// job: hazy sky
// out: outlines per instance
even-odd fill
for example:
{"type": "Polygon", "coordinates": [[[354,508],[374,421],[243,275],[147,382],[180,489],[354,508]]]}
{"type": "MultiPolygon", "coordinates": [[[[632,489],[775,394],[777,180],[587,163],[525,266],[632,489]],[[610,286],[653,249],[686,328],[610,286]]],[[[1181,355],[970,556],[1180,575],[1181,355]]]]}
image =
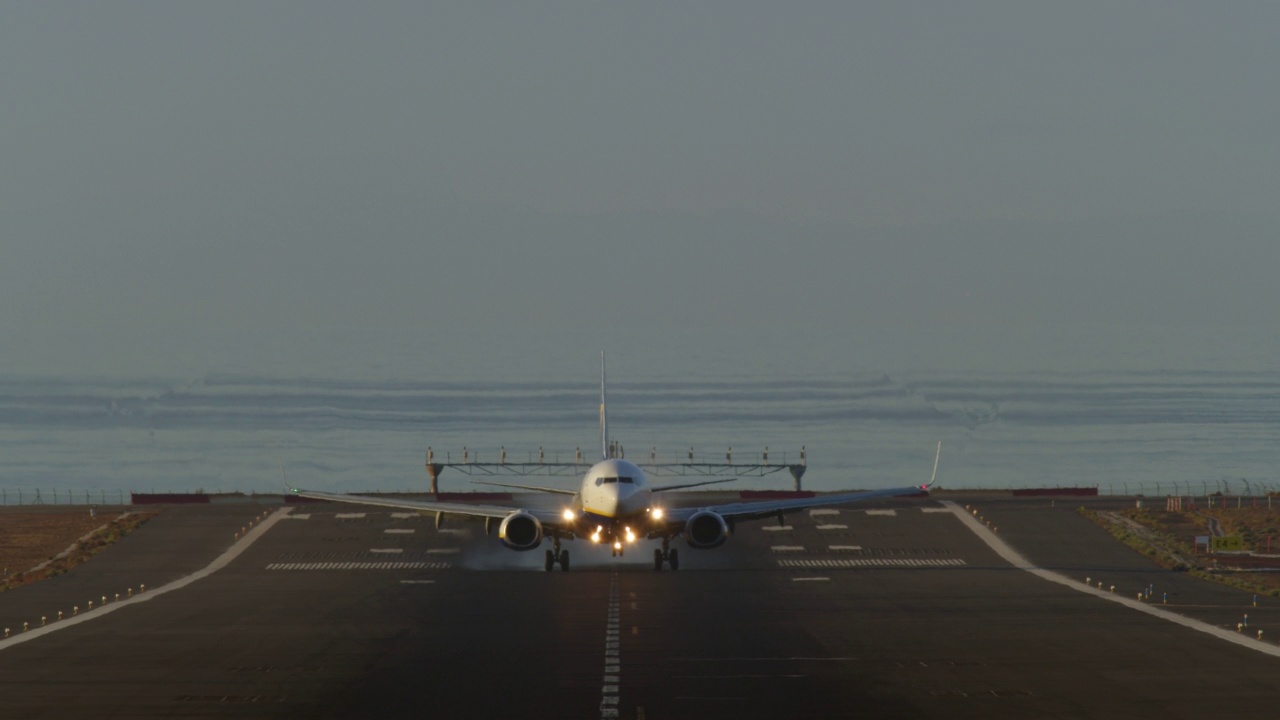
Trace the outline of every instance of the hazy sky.
{"type": "Polygon", "coordinates": [[[1280,208],[1280,7],[1272,3],[778,3],[219,2],[0,3],[0,359],[10,371],[40,370],[54,357],[128,368],[134,358],[183,357],[183,348],[214,346],[244,356],[307,339],[361,336],[373,352],[392,339],[533,327],[551,334],[601,324],[656,333],[791,325],[849,334],[864,326],[1277,324],[1280,208]]]}

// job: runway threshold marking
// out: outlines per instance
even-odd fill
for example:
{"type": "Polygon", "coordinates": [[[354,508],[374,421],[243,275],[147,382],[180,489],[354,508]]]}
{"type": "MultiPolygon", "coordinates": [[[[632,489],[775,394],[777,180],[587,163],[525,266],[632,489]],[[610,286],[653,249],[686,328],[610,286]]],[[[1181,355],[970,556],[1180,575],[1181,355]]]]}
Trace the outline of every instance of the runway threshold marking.
{"type": "Polygon", "coordinates": [[[167,584],[135,595],[127,599],[109,603],[54,623],[30,630],[0,641],[0,650],[35,639],[44,635],[101,617],[129,605],[141,603],[185,587],[224,568],[264,535],[275,523],[287,517],[293,508],[285,507],[277,510],[239,538],[225,551],[204,568],[167,584]]]}
{"type": "Polygon", "coordinates": [[[861,558],[857,559],[781,559],[777,561],[780,567],[848,568],[877,567],[884,568],[945,567],[962,566],[967,563],[962,559],[954,558],[861,558]]]}
{"type": "Polygon", "coordinates": [[[953,501],[940,501],[975,534],[1002,558],[1015,567],[1046,580],[1101,599],[1121,604],[1132,609],[1218,638],[1237,645],[1275,657],[1280,657],[1280,647],[1252,637],[1177,614],[1157,606],[1095,588],[1056,572],[1037,567],[953,501]]]}

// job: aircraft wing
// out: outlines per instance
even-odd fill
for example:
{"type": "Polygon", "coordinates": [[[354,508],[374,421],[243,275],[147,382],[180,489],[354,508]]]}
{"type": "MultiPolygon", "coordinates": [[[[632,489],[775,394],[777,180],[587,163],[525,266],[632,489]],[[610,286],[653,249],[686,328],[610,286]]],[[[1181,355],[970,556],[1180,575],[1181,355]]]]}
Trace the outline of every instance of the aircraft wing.
{"type": "Polygon", "coordinates": [[[480,518],[504,518],[514,512],[521,510],[535,517],[545,526],[558,527],[564,520],[557,511],[542,509],[524,509],[511,506],[505,506],[452,502],[446,502],[352,495],[314,491],[291,487],[290,493],[301,497],[342,503],[355,504],[431,513],[440,513],[480,518]]]}
{"type": "Polygon", "coordinates": [[[573,490],[544,486],[507,483],[483,480],[470,480],[474,484],[479,484],[517,489],[554,494],[573,495],[577,494],[577,490],[573,490]]]}
{"type": "Polygon", "coordinates": [[[699,511],[708,510],[715,512],[728,520],[746,520],[773,516],[783,512],[791,512],[816,507],[845,504],[880,498],[908,496],[923,496],[929,493],[925,486],[916,485],[902,488],[883,489],[821,496],[806,498],[748,501],[711,506],[682,508],[667,510],[666,517],[673,522],[683,522],[699,511]]]}
{"type": "Polygon", "coordinates": [[[723,479],[706,480],[702,481],[657,487],[652,488],[652,492],[656,493],[658,492],[702,486],[712,484],[731,482],[735,481],[739,478],[725,478],[723,479]]]}

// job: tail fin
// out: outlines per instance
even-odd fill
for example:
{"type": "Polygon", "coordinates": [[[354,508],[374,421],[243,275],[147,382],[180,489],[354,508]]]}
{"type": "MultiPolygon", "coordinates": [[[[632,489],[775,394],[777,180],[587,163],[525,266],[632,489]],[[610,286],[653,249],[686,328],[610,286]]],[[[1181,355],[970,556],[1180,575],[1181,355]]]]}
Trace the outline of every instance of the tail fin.
{"type": "Polygon", "coordinates": [[[609,458],[607,417],[606,410],[605,379],[605,353],[602,349],[601,356],[601,382],[600,405],[600,426],[601,458],[603,460],[609,458]]]}

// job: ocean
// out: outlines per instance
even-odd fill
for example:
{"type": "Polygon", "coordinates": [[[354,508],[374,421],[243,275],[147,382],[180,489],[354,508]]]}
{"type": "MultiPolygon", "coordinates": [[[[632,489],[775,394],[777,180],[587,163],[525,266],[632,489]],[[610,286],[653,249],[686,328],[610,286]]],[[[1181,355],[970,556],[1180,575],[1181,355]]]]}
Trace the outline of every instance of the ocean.
{"type": "MultiPolygon", "coordinates": [[[[570,461],[579,448],[589,459],[596,449],[599,346],[609,347],[609,428],[631,459],[720,461],[757,462],[767,449],[771,463],[796,462],[803,447],[808,459],[805,489],[827,490],[905,485],[928,480],[936,442],[944,443],[938,485],[950,488],[1097,486],[1103,494],[1258,493],[1280,488],[1275,459],[1280,428],[1280,371],[1268,367],[1276,351],[1274,336],[1227,329],[1147,333],[1088,330],[1032,336],[972,327],[908,334],[882,328],[836,336],[739,333],[731,336],[634,334],[603,340],[594,334],[408,341],[373,354],[373,343],[311,346],[262,361],[246,354],[215,368],[96,372],[91,368],[0,374],[0,487],[8,504],[16,498],[106,499],[130,492],[277,491],[286,483],[336,491],[425,490],[424,456],[430,446],[438,459],[496,461],[502,448],[510,460],[570,461]]],[[[738,481],[744,489],[785,489],[792,480],[786,472],[738,481]]],[[[457,472],[444,472],[441,490],[482,489],[457,472]]]]}

